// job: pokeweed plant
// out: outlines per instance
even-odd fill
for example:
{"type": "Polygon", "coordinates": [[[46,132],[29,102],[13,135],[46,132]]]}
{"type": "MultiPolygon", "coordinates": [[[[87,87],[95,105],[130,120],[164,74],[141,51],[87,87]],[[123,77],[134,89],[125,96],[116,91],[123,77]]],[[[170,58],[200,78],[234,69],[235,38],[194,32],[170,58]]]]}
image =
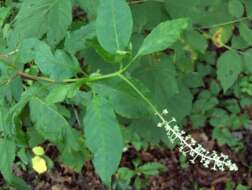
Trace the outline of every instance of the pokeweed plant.
{"type": "MultiPolygon", "coordinates": [[[[32,149],[48,141],[56,146],[60,153],[58,160],[76,171],[80,172],[85,160],[92,159],[95,170],[105,185],[110,186],[112,175],[117,171],[125,145],[123,135],[126,125],[136,125],[144,136],[148,132],[140,128],[148,122],[155,132],[150,136],[158,141],[168,141],[178,144],[180,152],[185,155],[191,157],[190,162],[195,163],[197,159],[206,168],[223,171],[227,169],[235,172],[239,168],[225,154],[209,151],[199,144],[177,124],[187,115],[187,107],[176,103],[192,101],[192,96],[186,86],[177,75],[174,63],[176,56],[169,56],[166,50],[175,50],[178,58],[181,50],[191,52],[192,59],[196,59],[190,46],[186,46],[183,50],[180,46],[190,40],[186,34],[199,38],[203,37],[198,33],[193,31],[191,18],[184,18],[176,14],[170,7],[176,7],[171,1],[167,1],[167,10],[175,19],[167,18],[142,34],[136,32],[142,26],[135,26],[135,14],[134,7],[130,8],[129,4],[135,5],[137,1],[113,0],[100,1],[96,0],[78,0],[74,1],[66,0],[25,0],[20,2],[10,1],[0,8],[1,41],[0,68],[0,92],[1,96],[0,103],[0,151],[0,170],[6,181],[11,185],[20,189],[29,189],[28,185],[21,179],[13,175],[12,169],[17,157],[29,167],[32,159],[32,165],[40,166],[32,156],[32,149]],[[72,9],[76,4],[88,12],[86,22],[73,22],[72,9]],[[168,110],[177,116],[168,118],[168,110]],[[128,122],[120,120],[124,117],[128,122]],[[182,113],[178,112],[181,108],[182,113]]],[[[225,92],[232,86],[242,69],[239,64],[234,65],[234,70],[227,69],[226,62],[233,59],[240,61],[240,55],[230,50],[222,56],[217,65],[218,69],[217,75],[225,92]],[[227,78],[228,72],[232,75],[227,78]]],[[[213,40],[218,41],[218,47],[226,43],[215,31],[213,40]]],[[[199,51],[204,52],[206,48],[203,38],[203,44],[191,44],[199,51]]],[[[43,172],[46,167],[45,159],[37,155],[38,160],[43,164],[43,172]]],[[[184,64],[182,59],[178,66],[181,71],[185,69],[184,64]]],[[[231,7],[233,13],[239,16],[237,12],[231,7]]],[[[216,31],[221,33],[225,29],[216,31]]]]}

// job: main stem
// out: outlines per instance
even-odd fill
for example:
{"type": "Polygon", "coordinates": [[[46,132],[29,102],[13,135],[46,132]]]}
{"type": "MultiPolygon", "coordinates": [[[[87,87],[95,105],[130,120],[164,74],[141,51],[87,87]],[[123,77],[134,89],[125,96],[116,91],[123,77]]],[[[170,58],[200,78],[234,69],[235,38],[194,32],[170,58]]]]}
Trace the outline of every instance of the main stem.
{"type": "Polygon", "coordinates": [[[158,115],[161,120],[163,120],[163,118],[157,109],[151,102],[137,87],[127,78],[122,74],[119,74],[118,77],[119,77],[124,81],[131,87],[132,87],[139,96],[148,104],[154,113],[154,114],[158,115]]]}

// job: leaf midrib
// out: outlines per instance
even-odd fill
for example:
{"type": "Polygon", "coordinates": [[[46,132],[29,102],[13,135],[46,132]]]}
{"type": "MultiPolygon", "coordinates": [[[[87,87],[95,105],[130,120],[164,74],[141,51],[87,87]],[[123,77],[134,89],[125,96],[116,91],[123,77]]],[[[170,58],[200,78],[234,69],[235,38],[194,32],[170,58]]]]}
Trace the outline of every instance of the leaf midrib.
{"type": "Polygon", "coordinates": [[[117,50],[120,50],[120,46],[117,32],[118,30],[117,31],[117,26],[115,20],[116,20],[115,17],[116,19],[115,14],[115,9],[113,5],[114,4],[114,0],[111,0],[110,3],[112,14],[112,20],[113,28],[115,37],[116,47],[117,45],[117,50]]]}

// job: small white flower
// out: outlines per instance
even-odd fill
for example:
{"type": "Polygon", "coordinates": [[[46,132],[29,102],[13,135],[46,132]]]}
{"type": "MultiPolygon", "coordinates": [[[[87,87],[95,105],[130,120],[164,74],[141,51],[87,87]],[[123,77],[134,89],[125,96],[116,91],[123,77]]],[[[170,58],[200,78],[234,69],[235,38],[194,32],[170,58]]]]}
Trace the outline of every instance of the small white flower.
{"type": "Polygon", "coordinates": [[[167,109],[164,109],[162,112],[163,115],[167,115],[169,113],[167,109]]]}

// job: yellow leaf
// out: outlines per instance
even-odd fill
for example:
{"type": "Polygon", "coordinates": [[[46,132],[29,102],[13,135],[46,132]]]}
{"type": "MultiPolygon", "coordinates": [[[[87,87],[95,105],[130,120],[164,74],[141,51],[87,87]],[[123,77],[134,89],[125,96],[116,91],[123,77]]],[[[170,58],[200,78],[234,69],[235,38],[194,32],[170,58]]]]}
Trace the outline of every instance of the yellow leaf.
{"type": "Polygon", "coordinates": [[[43,147],[39,146],[37,146],[32,149],[33,153],[37,156],[41,156],[45,154],[43,147]]]}
{"type": "Polygon", "coordinates": [[[33,169],[38,173],[41,174],[47,171],[47,167],[46,162],[44,159],[39,156],[36,156],[32,158],[32,165],[33,169]]]}
{"type": "Polygon", "coordinates": [[[216,47],[220,47],[219,48],[223,46],[222,37],[222,35],[224,30],[225,29],[221,28],[219,29],[213,34],[212,39],[212,40],[216,46],[216,47]]]}

